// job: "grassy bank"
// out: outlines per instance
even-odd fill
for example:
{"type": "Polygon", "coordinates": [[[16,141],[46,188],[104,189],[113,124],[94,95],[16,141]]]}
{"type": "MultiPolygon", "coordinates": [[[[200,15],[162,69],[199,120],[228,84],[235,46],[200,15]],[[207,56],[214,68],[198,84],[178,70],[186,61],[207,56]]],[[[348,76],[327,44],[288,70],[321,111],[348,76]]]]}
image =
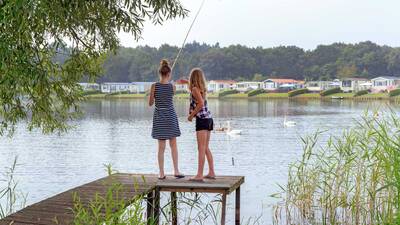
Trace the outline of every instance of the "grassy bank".
{"type": "Polygon", "coordinates": [[[146,96],[146,94],[109,94],[99,93],[101,94],[96,94],[86,95],[85,97],[88,99],[97,99],[101,98],[110,99],[130,99],[141,98],[145,98],[146,96]]]}
{"type": "MultiPolygon", "coordinates": [[[[322,96],[318,93],[307,93],[298,95],[293,97],[289,97],[287,93],[263,93],[250,97],[245,93],[238,93],[226,95],[222,97],[219,96],[218,93],[209,93],[206,98],[213,99],[261,99],[323,99],[332,99],[332,97],[335,97],[347,100],[358,100],[362,101],[375,100],[387,100],[400,101],[400,96],[391,97],[386,93],[373,93],[367,94],[360,96],[354,96],[354,93],[339,93],[333,94],[326,96],[322,96]]],[[[148,96],[145,94],[111,94],[97,93],[84,96],[88,99],[136,99],[145,98],[148,96]]],[[[180,93],[175,95],[175,98],[182,99],[188,99],[191,95],[188,93],[180,93]]]]}

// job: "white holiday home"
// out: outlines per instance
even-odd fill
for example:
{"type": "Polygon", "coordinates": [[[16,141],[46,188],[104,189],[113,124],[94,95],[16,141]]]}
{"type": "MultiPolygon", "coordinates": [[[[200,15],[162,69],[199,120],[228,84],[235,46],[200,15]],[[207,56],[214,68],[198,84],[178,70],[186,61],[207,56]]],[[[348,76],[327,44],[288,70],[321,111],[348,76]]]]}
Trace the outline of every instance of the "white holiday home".
{"type": "Polygon", "coordinates": [[[238,82],[233,85],[233,87],[234,89],[239,91],[240,92],[245,92],[250,90],[254,90],[263,88],[263,82],[245,81],[247,82],[238,82]]]}
{"type": "Polygon", "coordinates": [[[130,84],[130,90],[128,90],[132,93],[144,93],[150,90],[151,87],[154,82],[133,82],[131,83],[130,84]]]}
{"type": "Polygon", "coordinates": [[[337,79],[336,79],[332,81],[307,81],[305,84],[305,86],[309,91],[314,92],[321,92],[321,91],[333,88],[336,88],[341,86],[341,82],[337,79]]]}
{"type": "Polygon", "coordinates": [[[379,92],[390,91],[399,87],[400,85],[400,79],[399,77],[387,76],[380,76],[382,77],[378,77],[371,80],[372,84],[372,91],[375,92],[379,92]]]}
{"type": "Polygon", "coordinates": [[[189,84],[188,80],[184,79],[178,79],[180,80],[176,80],[174,84],[175,84],[176,90],[177,91],[183,91],[188,92],[188,82],[189,84]]]}
{"type": "Polygon", "coordinates": [[[219,92],[225,90],[232,89],[234,85],[236,82],[232,80],[212,80],[208,82],[207,87],[208,92],[219,92]]]}
{"type": "Polygon", "coordinates": [[[299,81],[292,79],[268,79],[264,81],[263,82],[263,88],[267,90],[275,90],[281,88],[279,87],[286,88],[290,88],[292,89],[301,88],[303,83],[300,81],[299,81]]]}
{"type": "Polygon", "coordinates": [[[125,92],[129,92],[132,87],[130,86],[132,85],[131,83],[113,82],[106,82],[101,84],[101,92],[104,93],[108,93],[125,92]]]}
{"type": "Polygon", "coordinates": [[[100,90],[100,85],[96,83],[78,83],[82,88],[83,91],[96,91],[100,90]]]}
{"type": "Polygon", "coordinates": [[[361,90],[367,90],[371,88],[369,80],[364,78],[346,78],[341,80],[341,85],[340,87],[343,92],[357,92],[361,90]]]}

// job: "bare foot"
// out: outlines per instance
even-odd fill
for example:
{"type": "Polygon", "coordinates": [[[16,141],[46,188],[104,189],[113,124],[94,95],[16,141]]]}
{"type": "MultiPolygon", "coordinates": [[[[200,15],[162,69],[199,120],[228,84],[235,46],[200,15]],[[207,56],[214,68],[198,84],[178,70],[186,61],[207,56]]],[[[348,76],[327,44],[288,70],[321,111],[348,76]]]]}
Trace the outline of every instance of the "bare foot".
{"type": "Polygon", "coordinates": [[[190,181],[199,182],[203,182],[203,177],[201,176],[196,176],[192,177],[188,180],[190,181]]]}
{"type": "Polygon", "coordinates": [[[165,174],[160,174],[158,178],[159,180],[163,180],[167,178],[166,177],[165,174]]]}
{"type": "Polygon", "coordinates": [[[210,179],[216,179],[216,178],[215,174],[209,174],[207,175],[203,178],[210,179]]]}
{"type": "Polygon", "coordinates": [[[176,173],[174,176],[175,178],[180,179],[185,177],[185,175],[180,173],[176,173]]]}

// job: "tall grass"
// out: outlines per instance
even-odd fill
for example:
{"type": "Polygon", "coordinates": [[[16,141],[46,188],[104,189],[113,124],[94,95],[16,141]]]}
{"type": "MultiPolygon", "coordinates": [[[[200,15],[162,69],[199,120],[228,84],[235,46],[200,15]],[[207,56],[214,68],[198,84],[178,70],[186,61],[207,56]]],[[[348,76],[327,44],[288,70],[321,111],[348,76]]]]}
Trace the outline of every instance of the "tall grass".
{"type": "Polygon", "coordinates": [[[330,138],[326,145],[321,146],[318,141],[319,133],[303,139],[304,145],[304,152],[301,160],[290,166],[288,179],[288,183],[282,187],[283,193],[281,200],[274,208],[274,224],[400,224],[400,121],[394,112],[372,116],[366,115],[357,121],[356,127],[346,131],[340,136],[330,138]]]}
{"type": "Polygon", "coordinates": [[[2,178],[0,178],[0,185],[4,185],[4,187],[0,187],[0,219],[1,219],[13,213],[19,209],[24,207],[26,203],[26,194],[24,194],[17,188],[18,184],[15,178],[15,172],[17,164],[17,158],[16,156],[11,166],[6,168],[5,172],[2,174],[2,178]]]}

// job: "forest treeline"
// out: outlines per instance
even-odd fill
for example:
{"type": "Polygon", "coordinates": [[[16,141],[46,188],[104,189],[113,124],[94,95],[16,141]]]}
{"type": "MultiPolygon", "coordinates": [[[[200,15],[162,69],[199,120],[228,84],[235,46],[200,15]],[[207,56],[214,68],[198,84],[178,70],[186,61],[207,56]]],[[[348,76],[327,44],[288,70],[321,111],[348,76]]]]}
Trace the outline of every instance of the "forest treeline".
{"type": "MultiPolygon", "coordinates": [[[[287,78],[313,80],[328,80],[336,78],[357,77],[372,78],[378,76],[400,76],[400,48],[378,45],[369,41],[353,44],[336,43],[329,45],[319,45],[315,50],[307,50],[294,46],[282,46],[270,48],[264,48],[260,47],[252,48],[241,45],[233,45],[226,47],[220,47],[218,43],[213,45],[203,44],[196,42],[186,44],[174,70],[174,79],[187,76],[192,67],[201,67],[205,72],[208,79],[261,80],[267,78],[287,78]]],[[[148,81],[153,81],[157,79],[157,71],[159,63],[162,58],[173,60],[180,48],[165,44],[158,48],[146,46],[131,48],[121,47],[116,54],[109,54],[104,65],[104,75],[99,78],[98,82],[112,81],[117,82],[148,81]]]]}

